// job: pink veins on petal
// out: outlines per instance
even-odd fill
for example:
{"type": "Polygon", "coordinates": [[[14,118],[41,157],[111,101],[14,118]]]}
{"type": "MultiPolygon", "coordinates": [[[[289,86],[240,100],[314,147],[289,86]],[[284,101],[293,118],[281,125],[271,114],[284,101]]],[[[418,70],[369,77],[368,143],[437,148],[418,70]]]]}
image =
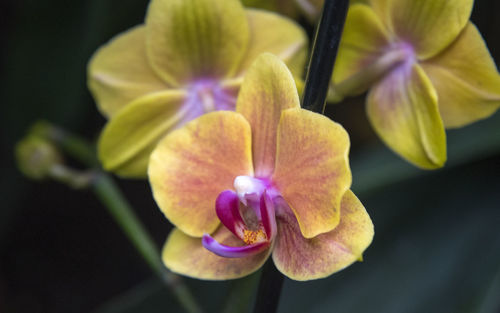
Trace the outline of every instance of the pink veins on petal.
{"type": "Polygon", "coordinates": [[[237,192],[230,190],[223,191],[218,197],[216,201],[216,213],[223,225],[237,237],[240,238],[245,245],[238,247],[233,247],[221,244],[209,235],[205,234],[202,239],[203,246],[210,251],[220,256],[231,258],[246,257],[261,252],[269,247],[277,232],[274,203],[270,194],[277,194],[265,181],[247,176],[239,176],[235,181],[235,185],[237,192]]]}

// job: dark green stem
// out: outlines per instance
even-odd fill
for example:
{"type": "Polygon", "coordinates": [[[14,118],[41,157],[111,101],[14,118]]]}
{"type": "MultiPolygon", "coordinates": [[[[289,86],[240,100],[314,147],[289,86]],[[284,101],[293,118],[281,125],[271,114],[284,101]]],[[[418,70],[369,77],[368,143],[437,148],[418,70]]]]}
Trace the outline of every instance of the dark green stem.
{"type": "Polygon", "coordinates": [[[45,122],[39,122],[33,127],[32,132],[53,142],[72,157],[86,165],[92,168],[93,176],[90,181],[90,187],[112,216],[117,223],[121,228],[148,265],[162,280],[170,289],[174,294],[185,310],[190,313],[198,313],[202,312],[196,301],[183,281],[179,276],[166,269],[162,263],[160,253],[153,240],[139,220],[119,189],[111,177],[99,169],[99,163],[96,157],[94,147],[84,140],[64,130],[45,122]]]}
{"type": "MultiPolygon", "coordinates": [[[[163,267],[157,251],[157,247],[153,243],[153,241],[144,228],[138,221],[130,206],[122,196],[120,191],[116,186],[111,177],[102,172],[97,172],[91,184],[92,189],[103,205],[108,208],[109,212],[125,233],[134,246],[138,250],[152,270],[163,277],[163,267]]],[[[167,274],[165,277],[169,277],[167,274]]]]}
{"type": "Polygon", "coordinates": [[[140,253],[150,267],[170,288],[185,309],[189,312],[193,313],[201,311],[193,297],[186,286],[179,277],[166,269],[162,263],[158,250],[153,240],[142,225],[130,206],[110,176],[102,172],[98,172],[95,176],[91,185],[92,189],[111,214],[135,247],[140,253]]]}
{"type": "Polygon", "coordinates": [[[99,163],[96,157],[96,152],[94,146],[79,137],[68,132],[45,121],[38,121],[32,128],[31,133],[49,140],[55,144],[75,159],[90,167],[99,167],[99,163]]]}
{"type": "MultiPolygon", "coordinates": [[[[320,22],[316,30],[315,37],[308,69],[304,90],[302,102],[302,106],[307,109],[322,114],[325,106],[325,102],[332,73],[348,8],[348,0],[325,0],[320,22]]],[[[269,260],[264,267],[258,291],[254,312],[257,313],[273,313],[277,311],[281,290],[283,283],[283,275],[277,271],[271,259],[269,260]]]]}
{"type": "Polygon", "coordinates": [[[320,22],[316,30],[314,41],[303,94],[302,106],[307,109],[319,113],[323,113],[329,84],[333,71],[333,69],[348,8],[348,0],[326,0],[324,6],[320,22]]]}
{"type": "Polygon", "coordinates": [[[248,312],[254,298],[255,291],[259,282],[259,279],[261,275],[261,271],[258,271],[248,276],[235,280],[230,283],[229,291],[226,299],[223,313],[235,313],[248,312]]]}
{"type": "Polygon", "coordinates": [[[282,287],[284,279],[284,277],[276,268],[271,258],[266,262],[263,268],[258,290],[257,295],[256,301],[254,309],[254,313],[273,313],[277,311],[278,306],[282,287]]]}

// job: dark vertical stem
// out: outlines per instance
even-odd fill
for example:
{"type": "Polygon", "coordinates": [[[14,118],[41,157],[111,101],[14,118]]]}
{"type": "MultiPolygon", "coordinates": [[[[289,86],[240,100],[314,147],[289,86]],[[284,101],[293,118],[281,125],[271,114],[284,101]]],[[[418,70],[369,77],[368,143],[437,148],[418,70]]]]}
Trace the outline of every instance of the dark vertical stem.
{"type": "Polygon", "coordinates": [[[275,267],[273,262],[270,257],[265,264],[262,272],[261,279],[259,285],[254,309],[254,313],[273,313],[277,311],[280,296],[283,283],[284,277],[275,267]]]}
{"type": "Polygon", "coordinates": [[[249,312],[249,310],[255,301],[255,292],[258,286],[260,279],[262,273],[259,271],[243,278],[238,279],[231,282],[229,287],[229,291],[226,297],[223,313],[234,313],[249,312]]]}
{"type": "MultiPolygon", "coordinates": [[[[333,69],[348,8],[349,0],[325,0],[325,2],[319,25],[317,27],[305,84],[302,105],[305,108],[318,113],[323,113],[329,84],[333,69]]],[[[274,266],[272,259],[269,259],[264,266],[258,290],[254,309],[254,313],[273,313],[277,311],[284,277],[274,266]]]]}
{"type": "Polygon", "coordinates": [[[306,109],[319,113],[323,113],[330,79],[332,74],[335,61],[348,8],[348,0],[325,0],[325,2],[320,22],[316,30],[314,41],[305,84],[302,102],[302,106],[306,109]]]}

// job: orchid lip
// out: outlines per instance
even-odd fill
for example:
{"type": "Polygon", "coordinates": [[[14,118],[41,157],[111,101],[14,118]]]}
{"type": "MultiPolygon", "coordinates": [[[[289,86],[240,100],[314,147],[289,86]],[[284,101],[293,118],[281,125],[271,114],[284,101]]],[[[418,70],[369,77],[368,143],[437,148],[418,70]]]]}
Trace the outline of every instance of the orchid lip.
{"type": "Polygon", "coordinates": [[[264,242],[256,243],[239,247],[233,247],[221,244],[209,235],[205,233],[202,238],[202,243],[205,248],[217,255],[228,258],[238,258],[250,256],[261,252],[267,248],[270,244],[270,242],[264,242]]]}
{"type": "Polygon", "coordinates": [[[218,242],[208,234],[205,234],[202,239],[203,246],[210,251],[220,256],[227,257],[244,257],[256,254],[269,247],[276,235],[277,229],[275,214],[275,207],[273,199],[269,194],[277,193],[271,188],[267,189],[266,186],[269,186],[266,181],[246,176],[239,176],[235,181],[235,185],[237,192],[231,190],[227,190],[220,193],[216,201],[216,213],[223,225],[245,244],[244,246],[236,247],[227,246],[218,242]],[[240,209],[240,202],[245,206],[242,209],[247,213],[243,215],[240,209]]]}
{"type": "Polygon", "coordinates": [[[259,215],[255,215],[258,221],[253,221],[254,226],[250,221],[244,219],[239,208],[239,200],[237,194],[231,190],[226,190],[219,195],[216,201],[216,212],[222,224],[236,236],[246,243],[251,244],[263,241],[270,241],[274,236],[276,231],[275,220],[274,204],[271,198],[267,194],[265,190],[260,198],[259,205],[259,215]]]}

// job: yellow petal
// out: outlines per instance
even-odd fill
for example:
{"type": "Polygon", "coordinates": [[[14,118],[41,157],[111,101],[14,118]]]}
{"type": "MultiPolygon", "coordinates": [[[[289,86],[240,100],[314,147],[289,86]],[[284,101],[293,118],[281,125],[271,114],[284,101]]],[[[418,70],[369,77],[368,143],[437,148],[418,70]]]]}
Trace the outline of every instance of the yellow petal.
{"type": "Polygon", "coordinates": [[[479,32],[473,24],[469,23],[456,41],[442,53],[422,64],[423,68],[428,75],[437,91],[439,99],[439,108],[445,127],[450,128],[460,127],[491,115],[500,107],[500,77],[495,64],[479,32]]]}
{"type": "Polygon", "coordinates": [[[182,107],[185,99],[185,92],[178,90],[171,90],[145,96],[133,101],[115,115],[107,124],[101,134],[98,145],[99,157],[105,169],[127,177],[145,177],[150,154],[157,143],[166,133],[176,127],[183,119],[186,109],[182,107]]]}
{"type": "Polygon", "coordinates": [[[392,149],[410,162],[422,168],[431,169],[441,167],[446,160],[446,141],[444,127],[438,111],[436,92],[427,76],[419,65],[410,63],[401,65],[373,87],[370,91],[367,98],[367,111],[369,119],[376,131],[385,143],[392,149]]]}
{"type": "Polygon", "coordinates": [[[350,143],[347,133],[341,126],[322,115],[301,109],[288,109],[282,113],[278,131],[276,168],[272,179],[295,214],[304,237],[311,238],[319,234],[330,231],[336,227],[340,218],[340,205],[342,197],[351,184],[351,174],[348,162],[348,154],[350,143]]]}
{"type": "Polygon", "coordinates": [[[400,41],[405,41],[413,46],[417,53],[420,59],[426,59],[435,55],[447,47],[450,43],[456,39],[459,34],[466,25],[470,16],[473,4],[473,0],[372,0],[371,2],[375,10],[393,33],[398,37],[400,41]]]}
{"type": "Polygon", "coordinates": [[[248,24],[243,7],[238,0],[151,0],[146,19],[147,35],[146,39],[147,47],[147,52],[153,67],[161,77],[172,84],[177,85],[202,78],[219,78],[234,74],[246,50],[249,35],[248,24]]]}
{"type": "Polygon", "coordinates": [[[219,224],[215,209],[215,202],[218,194],[227,189],[233,189],[233,183],[235,178],[240,175],[253,175],[251,156],[251,133],[250,126],[242,115],[231,111],[219,111],[204,115],[188,123],[183,127],[172,132],[159,143],[151,156],[148,173],[155,200],[162,211],[171,222],[185,233],[194,237],[200,237],[205,233],[212,233],[219,224]]]}
{"type": "Polygon", "coordinates": [[[275,56],[267,53],[258,57],[246,74],[238,97],[236,111],[242,114],[250,123],[252,130],[252,141],[253,159],[256,177],[261,177],[270,176],[274,170],[276,150],[276,136],[278,125],[282,110],[290,108],[296,108],[300,107],[299,97],[296,89],[294,79],[284,63],[275,56]]]}
{"type": "MultiPolygon", "coordinates": [[[[337,84],[349,78],[359,72],[365,67],[374,62],[380,55],[381,51],[388,43],[387,35],[384,24],[369,6],[361,4],[355,4],[350,7],[348,13],[341,41],[333,75],[333,83],[337,84]]],[[[366,91],[366,89],[357,91],[358,94],[366,91]]]]}
{"type": "Polygon", "coordinates": [[[154,72],[151,68],[147,59],[145,43],[145,27],[141,25],[129,30],[115,37],[108,43],[100,48],[93,56],[89,63],[88,70],[88,86],[96,100],[99,109],[105,116],[110,117],[114,115],[121,109],[131,101],[147,94],[163,90],[169,87],[154,72]]]}
{"type": "Polygon", "coordinates": [[[302,237],[299,227],[292,213],[277,216],[278,228],[278,235],[276,239],[273,254],[273,259],[276,266],[282,273],[292,279],[299,281],[323,278],[343,269],[361,258],[363,251],[371,244],[374,233],[372,221],[361,203],[349,189],[342,199],[340,224],[333,230],[310,239],[302,237]]]}
{"type": "MultiPolygon", "coordinates": [[[[269,256],[271,249],[262,252],[252,256],[241,258],[227,258],[218,256],[204,248],[201,242],[201,238],[191,237],[185,234],[178,229],[174,229],[170,234],[164,246],[162,254],[163,261],[167,268],[176,273],[200,279],[211,280],[223,280],[239,278],[250,274],[259,269],[269,256]]],[[[231,246],[240,246],[243,242],[222,225],[213,235],[214,239],[223,244],[231,246]]]]}
{"type": "Polygon", "coordinates": [[[246,11],[250,28],[250,40],[247,52],[240,67],[240,73],[242,74],[246,71],[259,55],[265,52],[271,53],[275,55],[285,62],[294,76],[301,77],[304,71],[305,63],[307,55],[308,41],[307,36],[301,27],[292,20],[271,12],[254,9],[247,9],[246,11]]]}
{"type": "MultiPolygon", "coordinates": [[[[296,1],[284,0],[242,0],[243,5],[246,7],[258,8],[263,9],[269,11],[273,11],[286,16],[296,19],[300,18],[299,14],[300,12],[296,1]]],[[[298,0],[303,2],[305,0],[298,0]]],[[[308,0],[305,1],[308,2],[308,0]]]]}

